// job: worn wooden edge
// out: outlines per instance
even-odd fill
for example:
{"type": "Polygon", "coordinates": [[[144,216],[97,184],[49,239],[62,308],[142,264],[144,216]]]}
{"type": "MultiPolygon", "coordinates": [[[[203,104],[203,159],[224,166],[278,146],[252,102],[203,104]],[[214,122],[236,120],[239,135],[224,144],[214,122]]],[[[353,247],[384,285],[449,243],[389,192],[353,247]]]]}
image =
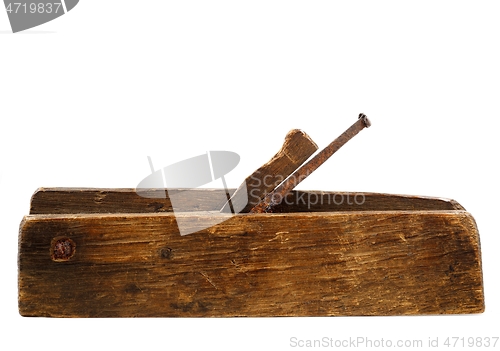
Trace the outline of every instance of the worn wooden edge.
{"type": "MultiPolygon", "coordinates": [[[[467,305],[467,308],[461,312],[457,312],[461,309],[453,308],[444,310],[443,314],[472,313],[481,313],[485,311],[484,297],[484,293],[480,243],[479,233],[474,218],[468,212],[460,210],[452,211],[391,211],[372,213],[369,211],[326,213],[317,214],[313,213],[261,214],[240,214],[233,216],[216,212],[208,213],[190,213],[176,214],[176,216],[180,215],[195,218],[199,218],[199,216],[226,216],[230,219],[227,222],[217,225],[213,228],[209,228],[199,233],[189,235],[185,237],[181,237],[172,232],[165,233],[160,224],[156,224],[151,228],[151,232],[147,229],[141,228],[138,233],[150,233],[154,238],[153,245],[166,245],[162,241],[166,239],[172,242],[171,246],[178,247],[173,245],[180,245],[185,249],[184,255],[199,257],[198,255],[204,252],[203,247],[210,243],[219,240],[224,240],[214,247],[215,251],[220,244],[242,241],[247,243],[250,238],[243,229],[252,223],[251,228],[254,232],[251,239],[254,244],[260,240],[265,243],[269,243],[273,245],[270,249],[274,252],[279,246],[275,246],[280,242],[275,242],[276,238],[281,238],[281,245],[286,245],[284,234],[280,232],[274,233],[274,229],[266,228],[266,223],[277,222],[270,219],[283,220],[287,219],[287,223],[294,223],[296,218],[304,222],[309,222],[309,218],[322,218],[321,221],[329,221],[328,218],[334,219],[335,217],[364,218],[363,222],[370,218],[369,222],[364,224],[376,224],[379,218],[386,221],[394,217],[395,220],[409,216],[413,218],[424,218],[428,215],[432,217],[436,220],[443,219],[443,224],[448,223],[446,218],[453,219],[454,223],[461,223],[460,226],[466,231],[461,234],[462,245],[466,245],[467,249],[468,255],[474,254],[468,260],[473,258],[475,274],[476,281],[474,285],[476,290],[472,293],[476,302],[474,305],[467,305]],[[259,233],[263,236],[259,239],[259,233]],[[159,236],[153,235],[156,232],[159,236]],[[373,216],[377,214],[380,217],[373,216]],[[467,233],[466,237],[463,233],[467,233]],[[189,248],[192,248],[193,252],[189,248]]],[[[19,238],[19,254],[24,254],[21,250],[21,244],[23,240],[23,233],[33,225],[42,222],[50,222],[56,229],[60,226],[56,223],[60,221],[63,228],[70,223],[76,223],[68,227],[78,232],[82,231],[88,235],[102,235],[98,232],[94,233],[90,233],[82,227],[79,221],[83,224],[89,220],[102,222],[103,224],[107,223],[120,222],[137,219],[138,223],[146,223],[150,220],[156,223],[163,218],[168,218],[169,228],[173,225],[174,214],[170,213],[161,213],[159,214],[125,214],[88,214],[70,215],[66,214],[60,215],[29,215],[24,217],[20,225],[19,238]]],[[[19,276],[19,311],[22,316],[38,316],[63,317],[80,317],[85,316],[90,317],[95,316],[99,316],[96,311],[91,310],[89,315],[83,315],[78,313],[70,312],[58,313],[60,312],[45,312],[41,315],[26,309],[25,305],[21,305],[21,301],[28,297],[24,294],[29,292],[31,280],[23,281],[20,267],[19,276]]],[[[137,251],[137,243],[141,243],[144,239],[138,237],[129,243],[123,243],[113,240],[112,245],[126,245],[132,256],[125,254],[125,258],[129,260],[133,258],[136,260],[142,257],[149,257],[151,248],[147,245],[146,252],[137,251]]],[[[245,313],[240,315],[236,312],[229,310],[227,314],[195,309],[186,313],[186,316],[198,316],[221,317],[233,316],[234,317],[247,315],[245,313]]],[[[104,264],[103,269],[113,262],[116,264],[120,262],[113,261],[113,257],[108,257],[104,254],[99,254],[100,251],[106,252],[106,248],[99,245],[93,249],[93,257],[104,264]],[[106,264],[106,260],[110,261],[106,264]]],[[[409,308],[408,313],[402,313],[401,306],[397,309],[393,310],[386,310],[383,315],[407,314],[411,315],[418,314],[436,314],[436,309],[432,307],[429,311],[425,309],[416,314],[413,307],[409,308]]],[[[278,310],[274,313],[267,310],[260,311],[254,310],[248,315],[255,316],[287,315],[291,316],[294,315],[292,311],[285,312],[278,310]]],[[[217,293],[211,289],[215,288],[209,284],[219,284],[219,281],[215,280],[213,282],[205,276],[199,276],[200,282],[205,282],[206,286],[200,288],[206,289],[208,295],[217,293]]],[[[306,235],[311,229],[301,227],[300,231],[290,235],[296,241],[302,234],[307,236],[302,238],[311,243],[316,240],[306,235]]],[[[463,272],[457,271],[450,266],[449,272],[445,273],[456,277],[452,279],[457,279],[457,283],[463,279],[462,276],[463,272]]],[[[30,267],[34,264],[40,269],[40,274],[46,275],[48,267],[44,268],[43,262],[38,260],[31,262],[30,267]]],[[[359,308],[355,308],[352,312],[347,311],[345,315],[377,315],[372,310],[367,314],[361,313],[359,308]]],[[[191,305],[179,305],[180,311],[172,311],[170,316],[184,316],[183,312],[186,307],[191,305]]],[[[71,270],[72,265],[79,264],[77,261],[68,266],[65,262],[60,264],[60,268],[68,267],[71,270]]],[[[329,312],[327,313],[323,312],[319,315],[344,315],[341,311],[333,313],[329,312]]],[[[455,229],[444,230],[444,233],[448,233],[453,236],[457,234],[453,234],[455,229]]],[[[138,290],[134,291],[126,290],[127,294],[140,294],[138,290]]],[[[97,269],[98,266],[94,265],[98,263],[97,261],[90,266],[91,269],[97,269]]],[[[312,316],[316,314],[309,312],[300,315],[306,316],[312,316]]],[[[41,243],[32,243],[38,247],[43,248],[46,244],[41,245],[41,243]]],[[[205,252],[207,258],[210,262],[210,256],[214,253],[205,252]]],[[[57,291],[57,286],[61,284],[54,280],[54,287],[57,291]]],[[[31,244],[24,242],[25,248],[32,247],[31,244]]],[[[238,249],[235,253],[237,257],[242,254],[238,249]]],[[[88,286],[93,292],[97,287],[95,286],[88,286]]],[[[119,316],[115,310],[110,316],[119,316]]],[[[152,258],[148,258],[148,264],[155,264],[149,260],[153,259],[152,258]]],[[[244,248],[245,246],[235,244],[237,247],[244,248]]],[[[43,305],[45,303],[44,299],[40,296],[43,305]]],[[[460,294],[465,294],[458,287],[460,294]]],[[[147,314],[139,314],[141,316],[147,316],[147,314]]],[[[113,226],[107,229],[112,231],[113,226]]],[[[453,247],[454,244],[445,244],[453,247]]],[[[163,315],[160,311],[157,316],[163,315]]],[[[30,251],[35,250],[34,248],[29,248],[30,251]]],[[[94,242],[99,237],[94,237],[94,242]]],[[[133,311],[138,311],[134,306],[133,311]]],[[[363,255],[359,259],[364,260],[363,255]]],[[[159,257],[153,260],[161,260],[159,257]]],[[[49,253],[47,248],[47,258],[49,253]]],[[[65,279],[63,274],[61,279],[65,279]]],[[[344,221],[336,223],[345,223],[344,221]]],[[[431,258],[433,254],[429,253],[431,258]]],[[[453,254],[455,257],[458,253],[453,254]]],[[[162,267],[164,264],[159,263],[162,267]]],[[[239,270],[242,268],[235,267],[239,270]]],[[[392,235],[389,231],[388,235],[392,235]]],[[[352,239],[352,235],[348,235],[352,239]]],[[[246,247],[246,251],[250,248],[246,247]]],[[[59,273],[63,273],[62,269],[59,273]]],[[[30,308],[33,308],[32,303],[30,308]]],[[[95,272],[99,275],[98,271],[95,272]]],[[[226,246],[220,246],[224,248],[226,246]]],[[[241,277],[245,277],[243,274],[241,277]]],[[[221,275],[220,279],[223,279],[221,275]]],[[[212,280],[216,278],[212,277],[212,280]]],[[[195,307],[199,305],[193,305],[195,307]]],[[[126,314],[121,316],[126,316],[126,314]]]]}
{"type": "MultiPolygon", "coordinates": [[[[26,222],[35,221],[40,221],[67,220],[83,218],[100,218],[104,219],[115,218],[125,219],[139,217],[137,218],[179,217],[206,218],[221,217],[231,218],[236,217],[252,217],[254,216],[264,218],[270,216],[276,218],[311,217],[311,218],[320,216],[323,217],[351,214],[356,215],[356,214],[377,215],[382,213],[376,210],[358,211],[314,212],[267,213],[240,213],[236,214],[224,213],[215,210],[213,211],[196,211],[176,212],[146,213],[76,213],[32,214],[25,215],[21,222],[21,228],[26,222]]],[[[465,210],[388,210],[381,212],[385,215],[426,214],[456,215],[461,214],[465,214],[473,216],[465,210]]]]}
{"type": "Polygon", "coordinates": [[[457,210],[465,210],[465,208],[459,203],[455,200],[454,199],[451,199],[447,200],[451,205],[452,206],[457,210]]]}
{"type": "MultiPolygon", "coordinates": [[[[463,225],[468,228],[469,235],[469,239],[471,242],[471,247],[475,248],[475,253],[477,256],[477,261],[480,284],[480,294],[482,299],[480,305],[478,305],[476,311],[473,313],[479,314],[485,312],[486,307],[484,289],[484,277],[482,263],[482,256],[481,243],[480,236],[477,224],[475,218],[468,212],[464,210],[457,210],[457,212],[461,213],[460,217],[463,225]]],[[[463,207],[454,200],[450,200],[457,206],[463,209],[463,207]]]]}
{"type": "MultiPolygon", "coordinates": [[[[72,213],[160,213],[172,211],[172,204],[169,197],[165,198],[146,198],[138,196],[134,189],[124,188],[40,188],[32,195],[29,214],[72,213]]],[[[380,193],[361,192],[307,191],[297,190],[288,195],[284,202],[276,209],[282,212],[318,212],[341,211],[372,210],[465,210],[456,200],[425,196],[399,195],[380,193]]],[[[224,203],[226,198],[225,189],[201,189],[189,190],[194,194],[192,199],[186,201],[183,210],[188,211],[198,211],[202,210],[211,211],[219,210],[224,203]]],[[[152,189],[151,192],[164,192],[164,189],[152,189]]],[[[171,193],[181,189],[170,189],[171,193]]],[[[229,189],[230,194],[236,189],[229,189]]]]}
{"type": "MultiPolygon", "coordinates": [[[[482,256],[481,243],[479,231],[476,221],[472,214],[464,210],[463,221],[464,225],[468,227],[471,234],[470,237],[472,244],[477,250],[478,263],[478,267],[480,275],[481,287],[482,299],[483,299],[481,308],[478,311],[478,313],[483,313],[485,310],[484,285],[484,277],[482,263],[482,256]]],[[[457,205],[461,207],[460,203],[457,205]]]]}

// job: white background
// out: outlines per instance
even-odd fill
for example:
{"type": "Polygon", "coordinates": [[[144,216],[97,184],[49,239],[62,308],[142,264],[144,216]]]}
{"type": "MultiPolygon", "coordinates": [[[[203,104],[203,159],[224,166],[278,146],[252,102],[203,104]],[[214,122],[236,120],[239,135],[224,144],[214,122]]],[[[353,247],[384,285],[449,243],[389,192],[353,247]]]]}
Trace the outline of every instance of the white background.
{"type": "Polygon", "coordinates": [[[498,168],[500,27],[498,1],[343,1],[176,1],[82,0],[69,14],[26,32],[11,34],[6,12],[0,10],[0,231],[2,235],[0,317],[3,323],[0,349],[12,349],[12,345],[54,350],[127,349],[289,349],[291,336],[303,339],[365,337],[376,339],[421,339],[427,342],[428,338],[498,336],[499,296],[498,168]],[[134,187],[150,172],[146,156],[151,155],[157,168],[212,150],[232,150],[242,157],[237,169],[227,175],[228,185],[234,187],[278,150],[288,129],[303,128],[322,148],[351,125],[361,111],[367,114],[373,123],[299,186],[303,189],[386,192],[455,198],[477,219],[482,244],[486,313],[479,315],[453,316],[345,318],[138,319],[56,319],[19,317],[17,306],[17,237],[20,220],[28,213],[30,196],[39,187],[134,187]]]}

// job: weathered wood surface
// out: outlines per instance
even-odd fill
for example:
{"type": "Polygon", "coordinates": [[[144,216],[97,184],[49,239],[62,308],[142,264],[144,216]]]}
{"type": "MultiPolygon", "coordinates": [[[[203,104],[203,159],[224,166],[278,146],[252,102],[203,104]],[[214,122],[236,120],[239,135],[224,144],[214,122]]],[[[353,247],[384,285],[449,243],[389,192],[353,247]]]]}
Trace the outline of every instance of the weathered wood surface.
{"type": "MultiPolygon", "coordinates": [[[[141,197],[132,189],[104,189],[82,188],[40,188],[34,194],[31,200],[30,214],[68,214],[91,213],[159,213],[172,211],[172,205],[167,193],[167,199],[141,197]]],[[[311,212],[352,211],[421,210],[463,210],[462,206],[453,200],[428,197],[357,192],[297,191],[292,191],[279,208],[279,212],[311,212]]],[[[200,194],[189,199],[184,205],[183,211],[217,211],[224,204],[217,200],[225,193],[225,189],[195,189],[190,192],[200,194]]],[[[230,193],[234,193],[234,189],[229,189],[230,193]]]]}
{"type": "Polygon", "coordinates": [[[484,307],[479,236],[472,215],[455,207],[457,203],[427,201],[427,205],[446,204],[453,208],[426,210],[378,210],[268,214],[241,214],[233,216],[216,212],[176,213],[177,218],[209,221],[212,216],[227,216],[227,221],[197,233],[180,237],[173,213],[58,214],[26,216],[21,225],[19,244],[19,311],[25,316],[84,317],[135,317],[170,316],[175,317],[391,315],[481,313],[484,307]],[[65,261],[54,257],[53,243],[68,239],[74,243],[74,255],[65,261]]]}
{"type": "MultiPolygon", "coordinates": [[[[282,148],[268,162],[260,167],[249,176],[245,180],[239,188],[232,195],[230,200],[235,208],[243,208],[240,213],[246,213],[271,191],[288,177],[308,159],[318,148],[315,142],[304,132],[295,128],[286,135],[282,148]]],[[[221,212],[232,213],[229,201],[222,207],[221,212]]]]}

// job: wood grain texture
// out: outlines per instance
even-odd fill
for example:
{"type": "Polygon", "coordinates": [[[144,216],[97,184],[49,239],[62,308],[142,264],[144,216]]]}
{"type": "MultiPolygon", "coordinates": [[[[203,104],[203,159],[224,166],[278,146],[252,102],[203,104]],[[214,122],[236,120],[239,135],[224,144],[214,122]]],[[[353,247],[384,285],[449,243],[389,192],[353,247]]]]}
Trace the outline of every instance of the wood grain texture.
{"type": "MultiPolygon", "coordinates": [[[[91,213],[155,213],[172,212],[172,205],[168,196],[164,199],[140,197],[133,189],[61,188],[39,188],[31,198],[30,214],[68,214],[91,213]]],[[[307,191],[292,191],[279,208],[279,212],[326,212],[370,210],[374,211],[399,210],[464,210],[462,206],[453,200],[419,196],[399,195],[359,192],[307,191]]],[[[190,192],[199,194],[189,199],[183,206],[183,211],[216,211],[220,209],[224,202],[217,201],[225,194],[225,189],[195,189],[190,192]]],[[[229,189],[230,193],[234,193],[234,189],[229,189]]],[[[165,190],[151,190],[156,192],[165,190]]],[[[170,189],[172,193],[176,189],[170,189]]]]}
{"type": "MultiPolygon", "coordinates": [[[[286,136],[282,147],[270,160],[252,173],[231,196],[231,202],[234,208],[242,208],[241,213],[246,213],[271,191],[288,177],[308,159],[318,148],[318,147],[306,133],[297,129],[293,129],[286,136]]],[[[221,209],[221,212],[232,213],[228,200],[221,209]]]]}
{"type": "Polygon", "coordinates": [[[227,216],[227,221],[197,233],[181,237],[177,230],[176,219],[172,213],[138,214],[66,214],[26,216],[21,224],[19,242],[19,311],[24,316],[81,317],[184,317],[285,316],[397,315],[481,313],[484,307],[479,236],[473,217],[463,210],[393,211],[366,211],[312,212],[277,214],[241,214],[233,216],[227,214],[199,212],[175,214],[185,220],[208,220],[214,216],[227,216]],[[51,257],[51,246],[55,238],[70,238],[75,244],[75,254],[66,262],[55,262],[51,257]]]}

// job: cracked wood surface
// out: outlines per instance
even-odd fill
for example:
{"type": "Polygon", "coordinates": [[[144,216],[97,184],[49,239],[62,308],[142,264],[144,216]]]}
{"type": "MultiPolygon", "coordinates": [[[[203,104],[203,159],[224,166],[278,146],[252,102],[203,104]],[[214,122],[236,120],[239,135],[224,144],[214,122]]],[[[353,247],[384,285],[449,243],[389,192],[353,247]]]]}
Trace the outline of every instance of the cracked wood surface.
{"type": "MultiPolygon", "coordinates": [[[[481,313],[484,305],[479,237],[474,219],[455,202],[446,200],[374,194],[367,196],[366,205],[328,212],[299,212],[305,210],[301,204],[290,205],[289,210],[300,210],[292,213],[228,215],[215,212],[188,212],[177,215],[186,220],[208,220],[215,216],[228,216],[226,221],[194,234],[180,237],[173,213],[91,213],[104,205],[110,212],[139,207],[122,199],[112,207],[110,198],[118,192],[107,191],[100,201],[95,201],[96,189],[79,193],[93,201],[80,201],[78,210],[84,214],[42,214],[26,216],[21,225],[19,244],[19,311],[26,316],[81,317],[193,317],[392,315],[481,313]],[[52,260],[50,246],[55,238],[69,238],[76,245],[73,257],[63,262],[52,260]]],[[[52,192],[40,191],[33,198],[32,213],[46,209],[38,200],[52,192]]],[[[72,202],[62,202],[54,208],[75,210],[78,206],[72,202]]],[[[217,211],[217,205],[207,200],[205,205],[217,211]]],[[[209,194],[210,190],[201,190],[200,196],[209,194]]],[[[130,190],[121,190],[130,197],[130,190]]]]}

